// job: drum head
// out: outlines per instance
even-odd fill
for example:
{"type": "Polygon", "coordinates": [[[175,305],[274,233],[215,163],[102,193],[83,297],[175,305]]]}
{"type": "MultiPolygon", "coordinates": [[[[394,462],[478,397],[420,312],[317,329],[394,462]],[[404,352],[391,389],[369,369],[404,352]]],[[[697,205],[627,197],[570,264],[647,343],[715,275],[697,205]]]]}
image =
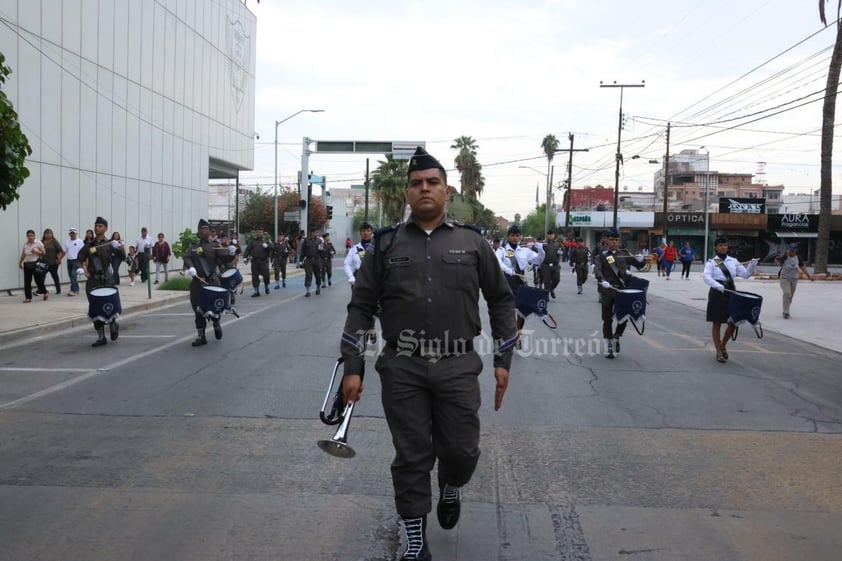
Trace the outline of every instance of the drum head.
{"type": "Polygon", "coordinates": [[[100,287],[90,291],[90,294],[97,297],[108,297],[113,295],[118,292],[116,288],[110,287],[100,287]]]}
{"type": "Polygon", "coordinates": [[[225,293],[228,292],[226,288],[221,287],[217,286],[203,286],[203,290],[211,292],[225,293]]]}
{"type": "Polygon", "coordinates": [[[238,271],[238,269],[233,268],[225,271],[221,274],[221,277],[226,279],[231,277],[235,275],[238,271]]]}

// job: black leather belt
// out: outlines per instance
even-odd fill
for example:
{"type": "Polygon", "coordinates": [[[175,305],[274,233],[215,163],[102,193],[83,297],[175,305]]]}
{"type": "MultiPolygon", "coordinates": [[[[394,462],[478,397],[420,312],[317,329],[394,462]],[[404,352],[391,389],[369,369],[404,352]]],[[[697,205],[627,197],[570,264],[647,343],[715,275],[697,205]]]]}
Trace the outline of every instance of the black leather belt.
{"type": "Polygon", "coordinates": [[[385,344],[392,349],[398,356],[417,356],[423,358],[429,358],[444,359],[463,355],[472,352],[474,349],[473,341],[449,341],[446,346],[441,341],[431,340],[410,340],[412,341],[388,342],[385,344]]]}

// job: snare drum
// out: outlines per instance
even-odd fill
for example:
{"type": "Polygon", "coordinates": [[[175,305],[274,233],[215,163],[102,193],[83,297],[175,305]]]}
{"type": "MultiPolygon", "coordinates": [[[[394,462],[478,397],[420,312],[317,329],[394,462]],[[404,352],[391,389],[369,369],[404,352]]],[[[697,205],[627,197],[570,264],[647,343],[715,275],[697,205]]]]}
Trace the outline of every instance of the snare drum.
{"type": "Polygon", "coordinates": [[[89,304],[88,316],[94,321],[100,321],[106,323],[110,323],[118,318],[122,311],[120,298],[118,289],[113,287],[101,287],[92,290],[87,293],[89,304]]]}
{"type": "Polygon", "coordinates": [[[630,319],[634,322],[640,320],[645,321],[646,303],[646,291],[639,289],[626,288],[626,289],[617,290],[615,294],[614,312],[618,322],[621,323],[630,319]]]}
{"type": "Polygon", "coordinates": [[[197,311],[202,314],[209,317],[218,317],[222,312],[230,307],[230,293],[226,287],[203,285],[199,295],[199,301],[197,307],[197,311]]]}
{"type": "Polygon", "coordinates": [[[728,307],[729,316],[728,322],[738,326],[747,322],[753,327],[758,338],[762,338],[762,327],[759,322],[759,318],[763,300],[762,296],[754,293],[739,291],[730,292],[728,307]]]}
{"type": "Polygon", "coordinates": [[[224,271],[221,275],[221,282],[224,287],[233,292],[234,292],[239,285],[243,282],[243,276],[237,268],[231,268],[224,271]]]}

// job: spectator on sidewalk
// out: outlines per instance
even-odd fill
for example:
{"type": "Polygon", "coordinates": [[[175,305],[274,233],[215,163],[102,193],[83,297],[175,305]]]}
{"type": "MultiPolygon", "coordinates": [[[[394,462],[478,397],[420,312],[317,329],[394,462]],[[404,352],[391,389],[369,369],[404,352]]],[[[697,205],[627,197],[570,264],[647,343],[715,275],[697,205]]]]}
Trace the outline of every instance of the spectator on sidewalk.
{"type": "Polygon", "coordinates": [[[154,284],[159,284],[159,275],[162,268],[164,272],[165,282],[168,281],[168,264],[171,254],[171,249],[163,233],[159,233],[157,237],[158,238],[152,249],[152,258],[155,263],[155,279],[154,284]]]}
{"type": "Polygon", "coordinates": [[[22,303],[30,303],[32,299],[32,289],[31,285],[34,278],[39,291],[43,296],[44,301],[48,299],[48,293],[44,285],[44,276],[36,271],[36,262],[45,255],[44,245],[41,241],[36,239],[35,231],[30,229],[26,231],[27,240],[23,246],[19,261],[19,268],[24,271],[24,288],[25,298],[22,303]]]}
{"type": "Polygon", "coordinates": [[[653,252],[656,256],[657,271],[659,278],[664,272],[664,250],[666,246],[662,243],[654,248],[653,252]]]}
{"type": "Polygon", "coordinates": [[[58,269],[64,256],[64,252],[61,243],[56,240],[51,229],[48,228],[43,231],[42,241],[45,251],[43,259],[48,266],[47,270],[43,275],[43,284],[46,285],[46,275],[49,274],[54,283],[57,295],[61,293],[61,287],[58,269]]]}
{"type": "Polygon", "coordinates": [[[136,241],[135,245],[137,252],[137,264],[141,282],[145,283],[148,279],[149,270],[151,258],[151,253],[154,242],[153,238],[148,234],[148,230],[146,227],[142,227],[140,236],[136,241]]]}
{"type": "Polygon", "coordinates": [[[667,246],[663,250],[663,258],[664,270],[667,280],[670,280],[670,275],[675,262],[678,257],[678,252],[675,246],[674,241],[670,240],[667,246]]]}
{"type": "Polygon", "coordinates": [[[65,240],[63,248],[66,260],[68,273],[70,281],[70,288],[67,295],[69,297],[73,297],[79,294],[79,288],[77,270],[79,267],[78,253],[84,246],[84,242],[78,236],[78,231],[75,227],[69,228],[69,239],[65,240]]]}
{"type": "Polygon", "coordinates": [[[689,281],[689,275],[692,263],[694,260],[694,251],[689,241],[687,241],[679,252],[682,265],[681,279],[682,277],[689,281]]]}
{"type": "Polygon", "coordinates": [[[799,278],[802,272],[810,281],[815,281],[807,269],[804,263],[798,254],[798,243],[791,243],[787,245],[787,251],[783,256],[775,258],[775,263],[781,266],[779,273],[779,280],[783,295],[783,316],[786,320],[790,318],[790,306],[795,293],[799,278]]]}
{"type": "Polygon", "coordinates": [[[89,245],[95,238],[94,231],[90,229],[87,229],[83,241],[84,246],[85,245],[89,245]]]}
{"type": "Polygon", "coordinates": [[[138,272],[137,252],[135,246],[130,246],[125,260],[127,264],[128,270],[128,274],[130,281],[130,286],[134,286],[134,281],[138,272]]]}
{"type": "Polygon", "coordinates": [[[117,241],[120,246],[114,246],[115,251],[112,252],[112,281],[114,285],[120,285],[120,266],[126,258],[126,249],[124,241],[121,238],[121,233],[114,231],[110,239],[112,241],[117,241]]]}

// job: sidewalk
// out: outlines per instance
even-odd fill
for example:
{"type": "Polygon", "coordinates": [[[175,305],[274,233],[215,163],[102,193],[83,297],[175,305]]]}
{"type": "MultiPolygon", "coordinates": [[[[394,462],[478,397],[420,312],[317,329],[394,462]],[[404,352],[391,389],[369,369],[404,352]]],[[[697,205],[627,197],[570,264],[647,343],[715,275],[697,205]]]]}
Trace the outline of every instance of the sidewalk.
{"type": "MultiPolygon", "coordinates": [[[[0,345],[6,345],[14,342],[80,326],[91,326],[91,321],[87,316],[88,302],[84,292],[84,280],[80,284],[80,294],[74,297],[68,297],[69,283],[61,284],[61,294],[55,294],[55,286],[48,283],[49,299],[44,301],[40,295],[33,294],[32,303],[22,304],[24,297],[22,289],[12,291],[10,296],[5,290],[0,295],[0,345]]],[[[119,288],[123,317],[175,304],[189,301],[189,293],[185,291],[159,290],[158,285],[152,285],[150,299],[146,283],[135,282],[135,286],[129,286],[128,277],[121,277],[119,288]]],[[[244,285],[248,290],[251,286],[250,267],[241,264],[240,270],[244,278],[244,285]]],[[[292,278],[303,274],[303,270],[291,265],[287,269],[287,277],[292,278]]],[[[178,276],[179,272],[171,272],[171,276],[178,276]]]]}
{"type": "MultiPolygon", "coordinates": [[[[764,297],[760,319],[764,331],[778,333],[837,352],[842,352],[842,323],[839,316],[842,311],[842,281],[818,281],[800,280],[792,303],[790,320],[782,317],[782,293],[778,279],[738,278],[736,282],[737,290],[755,293],[764,297]]],[[[687,306],[704,312],[707,302],[708,286],[703,283],[701,265],[694,265],[689,280],[682,280],[678,273],[673,272],[669,281],[664,277],[658,277],[655,270],[645,273],[634,273],[650,281],[648,294],[671,301],[667,309],[659,303],[650,301],[646,316],[654,320],[667,314],[684,315],[687,306]]],[[[758,272],[763,276],[777,273],[777,268],[764,267],[758,272]]],[[[749,332],[752,328],[744,326],[749,332]]]]}

